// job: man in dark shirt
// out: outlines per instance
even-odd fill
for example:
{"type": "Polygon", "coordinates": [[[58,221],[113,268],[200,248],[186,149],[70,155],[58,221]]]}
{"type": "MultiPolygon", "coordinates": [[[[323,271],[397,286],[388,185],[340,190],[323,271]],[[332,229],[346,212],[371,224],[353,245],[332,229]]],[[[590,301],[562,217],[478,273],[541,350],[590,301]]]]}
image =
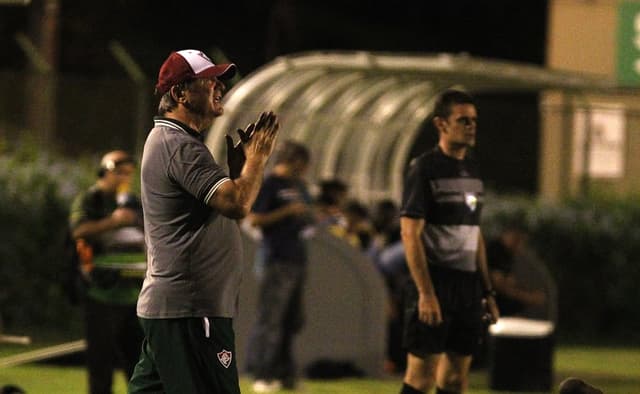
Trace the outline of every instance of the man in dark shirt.
{"type": "Polygon", "coordinates": [[[265,180],[249,217],[250,223],[260,228],[263,236],[262,248],[265,264],[259,296],[257,317],[251,342],[253,362],[251,368],[256,380],[253,387],[255,392],[268,392],[277,390],[284,386],[289,388],[294,385],[295,373],[292,356],[292,339],[303,325],[302,293],[306,270],[307,254],[304,241],[301,236],[303,229],[310,224],[311,213],[310,208],[311,199],[302,178],[309,164],[310,154],[304,146],[287,140],[276,154],[276,163],[271,173],[265,180]]]}
{"type": "Polygon", "coordinates": [[[121,365],[127,377],[131,377],[138,357],[143,335],[136,316],[136,302],[146,267],[144,251],[144,236],[142,230],[142,213],[139,201],[127,192],[136,168],[134,159],[126,152],[118,150],[106,153],[101,161],[97,182],[74,200],[70,215],[71,232],[76,244],[80,264],[79,269],[86,285],[86,294],[84,298],[85,320],[85,332],[87,343],[87,362],[89,381],[89,392],[93,394],[111,393],[113,373],[117,365],[121,365]]]}
{"type": "Polygon", "coordinates": [[[412,160],[405,181],[401,212],[401,235],[412,280],[408,285],[405,294],[405,307],[404,344],[408,352],[406,370],[402,394],[424,393],[436,385],[436,393],[460,393],[466,389],[468,373],[473,354],[484,330],[483,316],[492,324],[498,319],[498,313],[487,267],[484,243],[479,225],[483,199],[483,185],[476,168],[468,156],[468,150],[475,145],[477,114],[473,99],[465,92],[450,90],[441,95],[435,105],[433,122],[439,134],[438,147],[412,160]],[[487,314],[482,307],[483,296],[487,306],[487,314]]]}
{"type": "Polygon", "coordinates": [[[496,299],[502,316],[512,316],[520,314],[528,308],[536,308],[543,307],[546,303],[546,297],[543,290],[530,288],[519,282],[513,271],[516,261],[525,251],[528,236],[525,229],[517,223],[507,224],[496,239],[487,242],[487,254],[491,279],[497,294],[496,299]]]}

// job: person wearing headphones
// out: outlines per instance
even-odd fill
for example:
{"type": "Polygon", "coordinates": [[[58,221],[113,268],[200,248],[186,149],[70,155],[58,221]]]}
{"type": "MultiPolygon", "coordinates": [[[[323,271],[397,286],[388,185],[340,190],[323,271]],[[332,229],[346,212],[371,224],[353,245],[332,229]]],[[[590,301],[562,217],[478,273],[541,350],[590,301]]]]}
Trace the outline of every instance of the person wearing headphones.
{"type": "Polygon", "coordinates": [[[70,211],[70,227],[78,255],[79,265],[78,269],[85,285],[84,303],[85,333],[87,344],[86,357],[89,381],[89,393],[94,394],[111,393],[113,373],[116,368],[121,367],[129,380],[137,362],[143,336],[136,314],[136,303],[146,268],[145,257],[142,211],[139,199],[128,192],[136,167],[135,160],[127,152],[117,150],[106,153],[102,158],[96,183],[75,198],[70,211]]]}

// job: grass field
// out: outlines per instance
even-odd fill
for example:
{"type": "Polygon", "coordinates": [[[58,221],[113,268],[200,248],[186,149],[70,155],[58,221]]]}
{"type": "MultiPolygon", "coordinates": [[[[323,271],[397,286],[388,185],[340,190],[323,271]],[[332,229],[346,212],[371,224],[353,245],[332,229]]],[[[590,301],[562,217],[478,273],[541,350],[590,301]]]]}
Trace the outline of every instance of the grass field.
{"type": "MultiPolygon", "coordinates": [[[[568,376],[576,376],[581,377],[604,390],[608,394],[627,394],[640,393],[640,349],[630,349],[606,347],[590,347],[558,346],[555,353],[555,380],[556,384],[568,376]]],[[[34,363],[0,369],[0,385],[9,384],[18,384],[29,394],[70,394],[87,392],[86,375],[83,368],[59,366],[40,363],[34,363]]],[[[369,394],[398,393],[400,385],[401,377],[392,376],[381,379],[356,379],[325,381],[304,380],[297,391],[283,391],[283,393],[338,394],[369,394]]],[[[486,371],[480,370],[472,372],[469,393],[474,394],[490,393],[486,371]]],[[[119,374],[115,378],[114,394],[125,394],[126,390],[124,377],[119,374]]],[[[242,377],[241,384],[243,393],[252,393],[249,380],[242,377]]],[[[0,357],[16,352],[5,348],[0,351],[0,357]]]]}

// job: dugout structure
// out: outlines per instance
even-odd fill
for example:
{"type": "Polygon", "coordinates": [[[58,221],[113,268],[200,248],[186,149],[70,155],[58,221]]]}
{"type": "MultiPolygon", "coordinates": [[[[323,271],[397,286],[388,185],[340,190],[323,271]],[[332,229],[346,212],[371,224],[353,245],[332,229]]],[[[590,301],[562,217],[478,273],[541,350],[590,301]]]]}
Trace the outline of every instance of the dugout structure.
{"type": "MultiPolygon", "coordinates": [[[[439,54],[430,55],[360,52],[311,52],[279,57],[239,81],[225,96],[225,116],[215,121],[206,141],[218,161],[223,162],[226,156],[224,135],[235,127],[252,122],[260,111],[273,110],[279,115],[282,125],[280,139],[291,138],[308,146],[313,153],[309,177],[312,184],[317,180],[338,176],[350,185],[350,195],[364,202],[373,202],[386,197],[398,201],[401,194],[403,172],[412,154],[412,148],[423,131],[438,94],[448,88],[457,87],[476,94],[560,92],[567,100],[591,92],[609,93],[618,88],[611,78],[554,70],[527,64],[474,58],[466,55],[439,54]]],[[[545,169],[546,163],[563,162],[567,152],[549,151],[557,157],[545,157],[545,131],[542,129],[539,178],[547,177],[549,171],[566,172],[571,168],[545,169]]],[[[569,116],[574,107],[557,109],[561,117],[569,116]]],[[[566,124],[551,124],[559,130],[549,130],[548,134],[563,132],[566,124]]],[[[481,125],[481,133],[486,133],[487,125],[481,125]]],[[[546,127],[543,119],[541,129],[546,127]]]]}

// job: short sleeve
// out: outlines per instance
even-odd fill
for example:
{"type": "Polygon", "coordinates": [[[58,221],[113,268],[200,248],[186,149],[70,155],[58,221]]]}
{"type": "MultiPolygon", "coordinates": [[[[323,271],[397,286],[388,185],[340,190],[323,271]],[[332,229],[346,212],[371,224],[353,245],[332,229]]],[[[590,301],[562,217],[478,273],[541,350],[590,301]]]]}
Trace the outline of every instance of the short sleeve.
{"type": "Polygon", "coordinates": [[[94,188],[92,188],[77,196],[72,203],[70,211],[69,222],[70,228],[74,229],[85,222],[99,220],[105,217],[104,206],[104,202],[101,197],[101,193],[94,188]]]}
{"type": "Polygon", "coordinates": [[[88,220],[89,215],[87,211],[87,205],[86,200],[87,193],[82,193],[84,194],[79,195],[74,199],[70,209],[69,224],[70,228],[74,229],[75,228],[82,223],[88,220]]]}
{"type": "Polygon", "coordinates": [[[170,178],[198,200],[207,204],[218,188],[225,182],[230,180],[225,170],[216,163],[212,155],[204,144],[197,142],[181,144],[174,153],[169,163],[168,173],[170,178]]]}
{"type": "Polygon", "coordinates": [[[424,166],[420,160],[414,159],[410,164],[404,180],[401,209],[399,214],[402,216],[414,218],[424,218],[426,213],[425,210],[426,204],[428,183],[426,178],[424,166]]]}

